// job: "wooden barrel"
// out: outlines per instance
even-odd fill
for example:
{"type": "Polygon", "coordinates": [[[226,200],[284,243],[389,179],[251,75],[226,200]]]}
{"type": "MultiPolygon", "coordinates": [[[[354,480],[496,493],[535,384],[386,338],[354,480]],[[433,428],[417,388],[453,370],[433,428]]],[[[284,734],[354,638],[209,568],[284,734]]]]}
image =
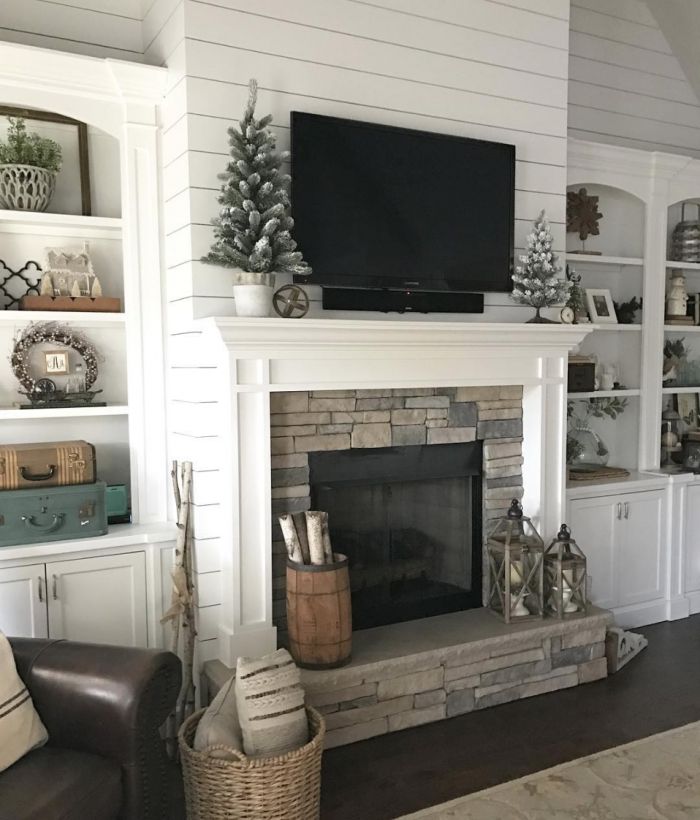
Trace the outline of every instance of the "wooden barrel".
{"type": "Polygon", "coordinates": [[[290,651],[297,664],[302,667],[312,669],[325,669],[339,667],[349,662],[351,658],[352,630],[350,587],[347,556],[334,554],[335,563],[324,565],[303,565],[287,560],[287,610],[290,651]]]}

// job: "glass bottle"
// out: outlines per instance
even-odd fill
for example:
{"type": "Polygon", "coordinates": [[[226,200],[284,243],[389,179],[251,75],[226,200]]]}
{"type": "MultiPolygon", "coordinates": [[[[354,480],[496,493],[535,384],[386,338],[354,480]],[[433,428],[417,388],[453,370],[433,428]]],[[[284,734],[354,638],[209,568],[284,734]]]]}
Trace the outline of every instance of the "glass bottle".
{"type": "Polygon", "coordinates": [[[73,373],[68,379],[66,388],[66,392],[72,394],[85,392],[86,388],[86,382],[82,363],[77,363],[73,373]]]}

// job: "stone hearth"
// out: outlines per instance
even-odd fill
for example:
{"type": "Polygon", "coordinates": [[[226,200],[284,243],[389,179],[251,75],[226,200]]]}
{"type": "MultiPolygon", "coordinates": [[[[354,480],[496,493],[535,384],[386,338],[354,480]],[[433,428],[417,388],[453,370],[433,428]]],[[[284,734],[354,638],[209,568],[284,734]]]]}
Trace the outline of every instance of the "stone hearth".
{"type": "MultiPolygon", "coordinates": [[[[521,498],[523,494],[522,417],[522,385],[506,386],[294,391],[271,395],[271,488],[273,517],[284,512],[297,512],[310,509],[309,454],[314,452],[463,443],[481,440],[484,446],[483,483],[483,528],[486,533],[494,520],[504,514],[512,498],[521,498]]],[[[277,627],[279,645],[286,645],[286,551],[276,517],[272,526],[273,577],[273,621],[277,627]]]]}

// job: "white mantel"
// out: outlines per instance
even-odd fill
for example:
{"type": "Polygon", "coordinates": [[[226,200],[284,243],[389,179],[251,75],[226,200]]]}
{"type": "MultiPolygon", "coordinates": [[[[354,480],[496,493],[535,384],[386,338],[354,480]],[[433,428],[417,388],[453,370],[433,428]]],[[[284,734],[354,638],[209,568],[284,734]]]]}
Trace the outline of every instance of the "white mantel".
{"type": "Polygon", "coordinates": [[[457,386],[523,385],[524,469],[524,508],[548,539],[561,524],[565,487],[566,383],[567,353],[593,329],[593,325],[499,324],[460,322],[213,318],[195,322],[199,337],[197,360],[213,370],[207,389],[207,433],[218,436],[220,475],[220,531],[222,579],[222,602],[218,645],[219,658],[231,667],[239,654],[260,654],[276,647],[271,584],[270,393],[278,391],[457,386]]]}

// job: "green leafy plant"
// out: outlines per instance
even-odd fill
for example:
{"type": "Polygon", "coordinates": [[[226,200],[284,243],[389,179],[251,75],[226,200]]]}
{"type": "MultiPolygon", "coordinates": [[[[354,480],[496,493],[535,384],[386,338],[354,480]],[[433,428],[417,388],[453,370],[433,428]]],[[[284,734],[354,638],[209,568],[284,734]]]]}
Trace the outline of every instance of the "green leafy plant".
{"type": "Polygon", "coordinates": [[[62,153],[61,148],[55,141],[40,136],[36,133],[28,134],[25,121],[22,117],[13,118],[8,116],[9,126],[5,143],[0,140],[0,164],[10,164],[27,165],[42,168],[54,172],[58,172],[62,164],[62,153]]]}
{"type": "Polygon", "coordinates": [[[634,323],[636,313],[642,309],[642,300],[634,297],[630,300],[622,303],[613,302],[618,320],[619,324],[630,324],[634,323]]]}
{"type": "Polygon", "coordinates": [[[591,398],[584,402],[579,400],[576,405],[583,405],[584,409],[583,418],[577,415],[575,404],[572,400],[567,403],[567,418],[570,420],[585,421],[589,418],[609,418],[615,420],[623,413],[627,406],[627,399],[616,397],[606,397],[602,398],[591,398]]]}
{"type": "Polygon", "coordinates": [[[247,107],[237,129],[233,127],[228,129],[231,158],[224,173],[219,175],[222,183],[218,201],[221,206],[218,217],[213,220],[215,240],[209,253],[201,260],[208,263],[259,273],[285,272],[309,276],[311,270],[296,247],[291,233],[294,223],[290,214],[289,175],[281,173],[282,161],[288,158],[288,154],[277,152],[275,137],[269,127],[271,115],[256,120],[257,82],[250,80],[247,107]]]}

